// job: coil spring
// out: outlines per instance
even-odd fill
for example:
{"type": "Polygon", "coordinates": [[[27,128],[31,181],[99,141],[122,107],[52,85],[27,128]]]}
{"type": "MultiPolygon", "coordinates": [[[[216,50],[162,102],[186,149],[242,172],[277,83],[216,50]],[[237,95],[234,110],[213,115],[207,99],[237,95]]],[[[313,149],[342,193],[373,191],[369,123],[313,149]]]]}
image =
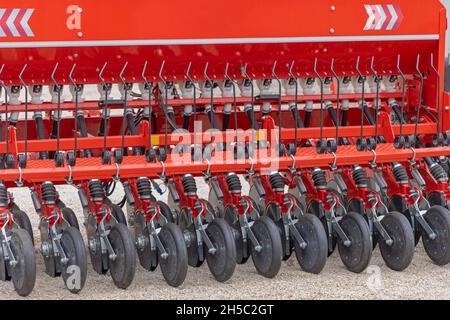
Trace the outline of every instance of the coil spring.
{"type": "Polygon", "coordinates": [[[322,170],[318,168],[316,169],[314,169],[312,173],[312,179],[316,188],[322,188],[320,189],[326,188],[326,186],[327,184],[325,171],[322,170]]]}
{"type": "Polygon", "coordinates": [[[90,180],[89,183],[88,188],[89,186],[90,195],[92,199],[99,199],[103,200],[105,195],[104,189],[102,184],[100,180],[94,179],[92,180],[90,180]]]}
{"type": "Polygon", "coordinates": [[[143,199],[147,199],[151,198],[151,194],[152,190],[151,183],[149,179],[145,177],[142,177],[137,180],[137,189],[139,196],[143,199]]]}
{"type": "Polygon", "coordinates": [[[183,176],[182,181],[184,192],[188,195],[194,195],[197,193],[197,189],[196,182],[193,176],[189,174],[187,174],[183,176]]]}
{"type": "Polygon", "coordinates": [[[355,166],[353,172],[352,170],[352,175],[354,180],[356,184],[357,185],[361,187],[363,186],[367,186],[368,184],[368,178],[366,172],[363,168],[359,166],[355,166]]]}
{"type": "Polygon", "coordinates": [[[269,176],[269,180],[272,187],[275,191],[284,191],[284,188],[285,184],[283,180],[283,178],[279,172],[275,172],[277,173],[274,173],[269,176]]]}
{"type": "Polygon", "coordinates": [[[228,185],[230,192],[235,193],[240,193],[242,189],[242,186],[239,177],[234,173],[229,173],[226,178],[226,181],[228,185]]]}
{"type": "Polygon", "coordinates": [[[8,197],[7,190],[4,184],[0,184],[0,206],[4,207],[8,205],[8,197]]]}
{"type": "Polygon", "coordinates": [[[408,175],[404,166],[399,163],[394,163],[393,166],[393,173],[398,183],[403,184],[409,183],[408,182],[409,180],[408,175]]]}
{"type": "Polygon", "coordinates": [[[442,166],[437,163],[434,164],[434,165],[429,168],[430,172],[434,178],[438,181],[446,181],[448,180],[448,176],[446,172],[444,170],[442,166]]]}
{"type": "Polygon", "coordinates": [[[57,195],[56,189],[53,183],[51,182],[44,182],[41,186],[41,190],[42,198],[43,202],[48,204],[51,203],[55,203],[57,195]]]}

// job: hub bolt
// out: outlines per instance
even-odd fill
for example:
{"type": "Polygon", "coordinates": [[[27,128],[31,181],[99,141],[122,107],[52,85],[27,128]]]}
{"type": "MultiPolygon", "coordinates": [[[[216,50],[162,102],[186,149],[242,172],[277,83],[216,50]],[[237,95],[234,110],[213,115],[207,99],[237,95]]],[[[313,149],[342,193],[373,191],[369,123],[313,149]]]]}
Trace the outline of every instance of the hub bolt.
{"type": "Polygon", "coordinates": [[[9,263],[10,267],[14,267],[19,263],[15,260],[13,261],[9,261],[9,263]]]}
{"type": "Polygon", "coordinates": [[[136,246],[139,250],[143,251],[146,245],[146,240],[144,236],[143,235],[139,235],[136,240],[136,246]]]}
{"type": "Polygon", "coordinates": [[[43,241],[41,244],[41,253],[42,253],[44,257],[49,257],[50,253],[50,247],[47,241],[43,241]]]}
{"type": "Polygon", "coordinates": [[[95,238],[91,238],[93,239],[90,239],[88,243],[89,249],[92,253],[95,253],[97,249],[97,242],[95,238]]]}
{"type": "Polygon", "coordinates": [[[192,237],[191,232],[190,232],[186,230],[183,234],[185,242],[187,247],[191,247],[190,246],[192,242],[192,237]]]}
{"type": "Polygon", "coordinates": [[[162,255],[161,253],[161,258],[164,260],[166,260],[168,257],[169,256],[168,253],[163,253],[162,255]]]}

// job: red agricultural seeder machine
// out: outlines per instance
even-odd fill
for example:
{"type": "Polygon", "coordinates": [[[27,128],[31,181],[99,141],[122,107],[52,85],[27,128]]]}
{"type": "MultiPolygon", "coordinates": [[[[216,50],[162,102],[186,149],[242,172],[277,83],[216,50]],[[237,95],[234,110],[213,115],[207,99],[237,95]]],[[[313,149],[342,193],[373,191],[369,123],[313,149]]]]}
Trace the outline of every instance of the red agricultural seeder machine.
{"type": "Polygon", "coordinates": [[[1,87],[0,192],[1,228],[0,279],[11,280],[20,296],[32,292],[36,275],[32,227],[9,187],[28,187],[39,218],[40,248],[48,275],[62,277],[69,291],[80,292],[87,278],[87,254],[96,273],[110,273],[116,287],[127,288],[133,280],[137,261],[150,272],[159,267],[169,286],[181,286],[190,266],[199,267],[205,260],[215,280],[223,282],[231,278],[237,265],[251,258],[258,273],[267,278],[275,277],[282,263],[294,253],[302,271],[319,274],[336,248],[346,269],[358,273],[365,270],[377,245],[388,268],[399,271],[408,267],[421,237],[425,251],[435,264],[444,266],[450,262],[450,107],[450,95],[444,91],[446,11],[439,1],[402,0],[356,1],[214,1],[198,0],[193,2],[136,0],[129,3],[115,0],[73,1],[3,0],[0,5],[0,83],[1,87]],[[83,210],[87,239],[82,239],[76,214],[61,201],[56,186],[68,183],[77,191],[83,210]],[[124,198],[118,205],[109,199],[117,184],[123,184],[124,198]],[[199,177],[210,189],[208,200],[198,196],[199,177]],[[156,200],[156,192],[168,195],[166,202],[156,200]],[[86,94],[95,85],[97,100],[86,94]],[[248,194],[242,192],[246,183],[251,188],[248,194]]]}

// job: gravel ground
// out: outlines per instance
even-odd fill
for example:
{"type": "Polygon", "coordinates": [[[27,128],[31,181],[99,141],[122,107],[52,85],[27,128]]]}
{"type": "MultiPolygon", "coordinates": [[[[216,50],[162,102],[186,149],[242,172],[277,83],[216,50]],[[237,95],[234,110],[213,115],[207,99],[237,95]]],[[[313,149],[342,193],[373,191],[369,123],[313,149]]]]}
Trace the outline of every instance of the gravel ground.
{"type": "MultiPolygon", "coordinates": [[[[29,299],[165,299],[450,299],[450,266],[438,267],[429,260],[421,244],[417,248],[413,262],[408,269],[400,273],[389,270],[384,264],[378,249],[374,252],[371,264],[367,271],[360,274],[352,274],[344,268],[337,253],[333,254],[328,260],[326,267],[320,275],[312,275],[301,271],[295,257],[283,263],[279,274],[273,279],[265,279],[257,274],[250,259],[247,264],[238,266],[232,279],[225,283],[216,282],[211,275],[206,264],[197,269],[189,268],[185,283],[179,288],[171,288],[165,282],[159,268],[154,272],[146,272],[139,264],[133,284],[126,290],[117,289],[108,274],[103,276],[95,273],[89,261],[87,282],[83,291],[77,295],[70,294],[65,288],[61,278],[54,279],[45,274],[43,260],[39,252],[38,216],[34,212],[28,190],[22,189],[11,189],[21,207],[29,214],[35,233],[37,260],[37,280],[35,288],[29,299]]],[[[76,191],[71,186],[59,186],[58,190],[63,201],[76,212],[80,223],[82,219],[81,208],[76,191]]],[[[0,299],[18,299],[11,283],[0,282],[0,299]]],[[[208,187],[199,179],[199,196],[207,197],[208,187]]],[[[116,203],[123,197],[122,189],[118,188],[112,198],[116,203]]],[[[83,227],[83,236],[86,242],[86,235],[83,227]]],[[[248,185],[243,185],[248,191],[248,185]]]]}

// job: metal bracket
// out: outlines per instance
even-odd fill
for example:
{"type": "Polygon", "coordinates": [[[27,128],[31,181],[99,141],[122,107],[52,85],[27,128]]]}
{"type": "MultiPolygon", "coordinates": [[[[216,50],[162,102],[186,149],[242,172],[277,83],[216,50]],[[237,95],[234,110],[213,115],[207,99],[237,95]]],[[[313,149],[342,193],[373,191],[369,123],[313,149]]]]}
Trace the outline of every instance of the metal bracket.
{"type": "Polygon", "coordinates": [[[19,172],[19,177],[15,182],[18,188],[19,187],[23,187],[22,170],[21,166],[18,166],[17,168],[19,172]]]}
{"type": "Polygon", "coordinates": [[[162,168],[162,172],[163,173],[159,174],[160,179],[163,181],[167,180],[166,179],[166,174],[165,176],[166,170],[166,166],[164,161],[160,161],[162,168]]]}
{"type": "Polygon", "coordinates": [[[296,173],[297,171],[296,164],[296,160],[295,156],[291,154],[290,156],[292,159],[292,165],[288,168],[291,173],[296,173]]]}
{"type": "Polygon", "coordinates": [[[244,205],[244,214],[240,215],[239,218],[240,225],[243,233],[243,241],[247,243],[247,238],[246,236],[248,235],[254,247],[255,251],[260,252],[263,250],[262,246],[257,239],[251,228],[250,224],[248,220],[248,214],[249,204],[246,200],[246,205],[244,205]]]}
{"type": "Polygon", "coordinates": [[[390,236],[386,230],[381,223],[381,221],[382,217],[379,217],[377,212],[377,208],[380,203],[380,199],[374,194],[373,193],[369,196],[369,200],[373,206],[369,209],[368,214],[369,220],[370,220],[377,230],[381,235],[385,242],[388,246],[392,246],[393,242],[392,238],[390,236]]]}
{"type": "Polygon", "coordinates": [[[9,243],[10,239],[7,234],[6,232],[6,228],[9,222],[9,218],[7,218],[6,222],[2,228],[2,230],[1,228],[3,238],[2,240],[2,244],[4,247],[5,256],[5,260],[9,260],[9,265],[12,267],[17,266],[18,262],[15,258],[14,254],[11,248],[9,243]]]}
{"type": "Polygon", "coordinates": [[[330,210],[326,211],[325,214],[326,219],[331,223],[333,230],[335,230],[340,239],[341,239],[346,247],[350,247],[351,243],[351,241],[340,226],[336,217],[334,209],[336,205],[336,198],[332,197],[328,199],[328,201],[330,205],[330,210]]]}
{"type": "MultiPolygon", "coordinates": [[[[109,230],[106,230],[105,225],[105,220],[108,214],[104,214],[102,219],[98,225],[101,239],[105,245],[109,255],[109,258],[114,261],[117,257],[117,254],[115,253],[110,241],[109,240],[108,236],[109,234],[109,230]]],[[[104,210],[109,210],[105,208],[104,208],[104,210]]]]}
{"type": "Polygon", "coordinates": [[[211,177],[211,165],[210,161],[206,158],[204,160],[207,164],[207,170],[204,172],[203,172],[205,179],[205,181],[208,181],[211,177]]]}
{"type": "Polygon", "coordinates": [[[154,239],[160,253],[160,257],[165,260],[167,259],[169,255],[163,245],[159,237],[157,230],[156,231],[154,220],[156,216],[154,213],[149,224],[148,222],[147,226],[151,227],[149,229],[149,233],[150,237],[154,239]]]}
{"type": "Polygon", "coordinates": [[[335,152],[331,152],[331,153],[333,156],[333,161],[331,165],[330,163],[330,167],[332,171],[333,171],[337,170],[338,166],[337,168],[337,156],[335,152]]]}
{"type": "Polygon", "coordinates": [[[213,254],[215,254],[217,250],[214,246],[211,240],[207,234],[206,229],[204,225],[201,220],[205,209],[203,204],[200,203],[201,209],[202,210],[194,220],[195,227],[197,235],[198,243],[199,246],[203,245],[202,244],[202,240],[205,242],[208,248],[208,253],[213,254]]]}
{"type": "Polygon", "coordinates": [[[254,160],[250,157],[248,158],[251,164],[250,169],[247,169],[247,171],[250,177],[251,175],[251,177],[255,174],[254,167],[254,160]]]}
{"type": "MultiPolygon", "coordinates": [[[[289,233],[292,233],[293,238],[297,241],[300,247],[300,248],[304,249],[308,246],[306,242],[300,234],[294,224],[294,222],[292,218],[292,210],[294,206],[294,201],[291,196],[286,196],[285,199],[285,203],[288,207],[288,211],[283,215],[282,216],[284,226],[289,232],[286,233],[286,235],[289,235],[289,233]]],[[[286,240],[289,240],[289,236],[288,236],[286,240]]]]}
{"type": "Polygon", "coordinates": [[[120,167],[118,163],[115,163],[116,169],[116,174],[112,176],[113,181],[116,182],[120,182],[120,167]]]}

